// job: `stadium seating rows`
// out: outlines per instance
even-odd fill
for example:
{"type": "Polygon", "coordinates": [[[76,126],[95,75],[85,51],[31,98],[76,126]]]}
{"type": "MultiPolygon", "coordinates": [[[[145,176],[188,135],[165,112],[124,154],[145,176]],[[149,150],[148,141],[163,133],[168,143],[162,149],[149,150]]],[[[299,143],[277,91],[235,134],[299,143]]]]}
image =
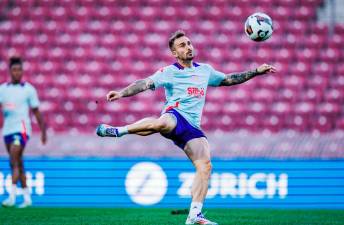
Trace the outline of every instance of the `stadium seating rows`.
{"type": "MultiPolygon", "coordinates": [[[[241,85],[227,88],[209,88],[202,126],[206,130],[220,129],[226,131],[241,129],[256,131],[264,129],[277,132],[288,129],[304,132],[314,131],[328,132],[344,128],[344,50],[344,25],[336,25],[333,36],[328,36],[328,26],[316,22],[316,8],[322,5],[323,0],[259,0],[231,1],[219,0],[206,2],[199,0],[188,1],[186,5],[182,0],[124,1],[73,1],[69,0],[55,1],[43,1],[25,0],[17,1],[1,0],[0,5],[0,74],[8,74],[7,58],[15,54],[22,55],[25,60],[25,77],[37,87],[42,103],[42,108],[50,128],[59,132],[67,131],[73,128],[82,132],[91,131],[100,122],[122,125],[145,116],[159,115],[164,99],[164,91],[149,92],[111,104],[104,101],[104,97],[108,90],[121,88],[138,79],[146,77],[160,68],[173,62],[167,46],[167,37],[177,29],[184,29],[191,38],[197,51],[196,61],[211,63],[218,71],[231,72],[253,68],[261,63],[271,63],[277,67],[279,73],[256,78],[241,85]],[[256,11],[262,11],[267,13],[273,18],[275,31],[271,39],[263,43],[255,43],[246,37],[243,30],[243,23],[247,16],[256,11]],[[296,11],[295,4],[300,5],[296,11]]],[[[7,76],[0,76],[0,82],[7,81],[7,76]]]]}

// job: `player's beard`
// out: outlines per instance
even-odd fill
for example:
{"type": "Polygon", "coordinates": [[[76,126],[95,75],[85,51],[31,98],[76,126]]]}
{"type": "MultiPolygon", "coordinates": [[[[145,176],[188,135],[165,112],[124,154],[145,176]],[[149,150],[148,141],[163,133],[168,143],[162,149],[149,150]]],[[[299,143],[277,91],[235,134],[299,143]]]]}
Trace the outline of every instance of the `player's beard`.
{"type": "Polygon", "coordinates": [[[186,61],[190,61],[193,60],[194,56],[194,53],[193,52],[189,52],[188,54],[187,52],[185,59],[186,61]]]}
{"type": "Polygon", "coordinates": [[[194,56],[189,56],[191,57],[187,57],[186,60],[186,61],[190,61],[194,59],[194,56]]]}
{"type": "Polygon", "coordinates": [[[180,55],[176,58],[179,60],[187,63],[188,62],[192,61],[194,57],[194,55],[192,51],[190,55],[190,51],[189,53],[187,53],[184,55],[180,55]]]}

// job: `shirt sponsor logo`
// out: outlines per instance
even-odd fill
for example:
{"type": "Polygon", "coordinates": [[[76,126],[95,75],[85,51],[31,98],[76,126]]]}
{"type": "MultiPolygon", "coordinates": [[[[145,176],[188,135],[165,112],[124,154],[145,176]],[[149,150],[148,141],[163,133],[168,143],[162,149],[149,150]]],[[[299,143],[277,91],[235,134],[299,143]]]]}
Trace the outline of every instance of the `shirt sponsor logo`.
{"type": "Polygon", "coordinates": [[[4,109],[10,110],[14,110],[16,107],[17,106],[13,103],[4,103],[4,109]]]}
{"type": "Polygon", "coordinates": [[[188,95],[191,96],[197,97],[199,98],[204,97],[205,93],[204,92],[204,88],[190,87],[188,87],[187,90],[188,95]]]}

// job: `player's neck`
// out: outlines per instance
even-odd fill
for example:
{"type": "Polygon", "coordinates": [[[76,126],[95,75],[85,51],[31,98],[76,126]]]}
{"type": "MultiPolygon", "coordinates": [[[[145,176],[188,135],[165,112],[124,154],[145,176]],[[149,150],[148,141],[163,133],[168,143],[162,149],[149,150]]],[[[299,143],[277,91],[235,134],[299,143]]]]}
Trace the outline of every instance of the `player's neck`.
{"type": "Polygon", "coordinates": [[[11,80],[11,84],[16,85],[16,84],[20,84],[21,82],[22,81],[15,80],[11,80]]]}
{"type": "Polygon", "coordinates": [[[192,60],[178,60],[178,63],[185,68],[191,68],[192,66],[192,60]]]}

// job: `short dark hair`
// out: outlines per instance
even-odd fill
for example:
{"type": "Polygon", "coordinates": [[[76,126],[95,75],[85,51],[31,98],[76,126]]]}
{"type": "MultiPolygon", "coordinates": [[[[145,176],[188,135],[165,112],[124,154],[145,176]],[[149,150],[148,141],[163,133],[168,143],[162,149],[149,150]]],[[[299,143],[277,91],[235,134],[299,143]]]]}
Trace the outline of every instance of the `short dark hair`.
{"type": "Polygon", "coordinates": [[[175,40],[181,37],[186,36],[184,31],[180,30],[177,30],[177,31],[173,33],[169,39],[169,48],[172,50],[174,43],[175,40]]]}
{"type": "Polygon", "coordinates": [[[21,58],[17,56],[14,56],[10,58],[9,61],[9,65],[10,69],[13,65],[18,65],[16,64],[22,65],[22,60],[21,58]]]}

